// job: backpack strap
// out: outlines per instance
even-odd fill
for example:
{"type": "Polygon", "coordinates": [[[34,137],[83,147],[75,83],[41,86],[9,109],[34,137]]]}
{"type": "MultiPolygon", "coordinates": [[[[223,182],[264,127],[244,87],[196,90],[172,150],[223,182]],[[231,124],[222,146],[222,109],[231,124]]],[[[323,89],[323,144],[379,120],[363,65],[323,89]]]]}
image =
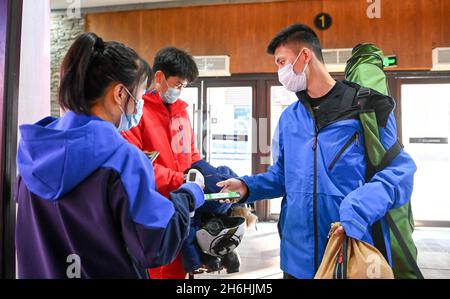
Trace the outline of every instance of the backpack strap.
{"type": "Polygon", "coordinates": [[[389,261],[387,253],[386,244],[384,238],[381,221],[379,220],[372,224],[372,231],[371,233],[375,249],[376,247],[388,262],[389,261]]]}
{"type": "Polygon", "coordinates": [[[418,279],[424,279],[424,277],[421,271],[407,246],[405,241],[392,217],[389,212],[388,212],[385,217],[386,220],[391,230],[398,242],[405,256],[412,268],[415,274],[418,279]]]}
{"type": "Polygon", "coordinates": [[[372,94],[370,89],[365,87],[363,87],[361,86],[358,91],[357,94],[357,103],[362,109],[365,105],[365,103],[367,100],[371,95],[372,94]]]}
{"type": "Polygon", "coordinates": [[[382,159],[380,163],[376,168],[375,166],[375,172],[381,171],[391,163],[397,155],[399,155],[403,149],[403,146],[398,139],[397,140],[385,154],[382,159]]]}
{"type": "Polygon", "coordinates": [[[357,92],[358,90],[352,86],[347,86],[347,88],[346,88],[342,99],[340,105],[340,110],[343,111],[347,111],[351,106],[352,108],[355,98],[355,94],[357,97],[357,92]]]}
{"type": "Polygon", "coordinates": [[[379,165],[377,166],[371,165],[370,161],[366,158],[367,163],[366,172],[366,182],[369,182],[372,177],[378,172],[382,170],[388,166],[401,152],[403,150],[403,146],[400,142],[398,139],[384,155],[379,165]]]}

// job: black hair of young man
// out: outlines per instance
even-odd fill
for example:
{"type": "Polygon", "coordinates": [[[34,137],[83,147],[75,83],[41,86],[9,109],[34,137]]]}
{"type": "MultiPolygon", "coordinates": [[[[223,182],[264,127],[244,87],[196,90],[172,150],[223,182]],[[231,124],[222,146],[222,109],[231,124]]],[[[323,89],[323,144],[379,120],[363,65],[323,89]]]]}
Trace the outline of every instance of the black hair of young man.
{"type": "Polygon", "coordinates": [[[186,52],[180,49],[173,47],[168,47],[160,50],[156,53],[153,65],[153,72],[162,71],[166,77],[177,76],[188,81],[190,83],[195,81],[198,76],[198,69],[193,57],[186,52]]]}
{"type": "Polygon", "coordinates": [[[302,44],[308,46],[314,53],[318,60],[324,63],[321,45],[319,39],[317,35],[311,28],[306,25],[302,24],[294,24],[285,28],[275,35],[267,47],[267,53],[273,55],[278,47],[282,45],[289,45],[302,44]]]}

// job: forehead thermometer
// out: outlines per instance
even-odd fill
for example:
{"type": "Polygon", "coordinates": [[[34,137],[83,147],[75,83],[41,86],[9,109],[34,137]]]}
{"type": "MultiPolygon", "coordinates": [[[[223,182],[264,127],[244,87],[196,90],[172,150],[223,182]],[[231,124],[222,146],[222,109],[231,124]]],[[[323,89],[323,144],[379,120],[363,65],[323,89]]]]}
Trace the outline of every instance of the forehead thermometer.
{"type": "Polygon", "coordinates": [[[190,169],[186,175],[186,182],[199,183],[202,185],[204,185],[204,177],[200,171],[196,169],[190,169]]]}

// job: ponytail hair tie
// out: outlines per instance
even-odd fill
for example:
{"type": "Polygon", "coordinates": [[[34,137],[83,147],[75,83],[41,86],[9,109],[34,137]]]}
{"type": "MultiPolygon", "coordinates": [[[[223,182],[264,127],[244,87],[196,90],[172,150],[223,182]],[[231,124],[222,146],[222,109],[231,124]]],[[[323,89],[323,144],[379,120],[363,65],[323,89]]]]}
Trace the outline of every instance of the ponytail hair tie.
{"type": "Polygon", "coordinates": [[[96,40],[93,48],[100,53],[104,53],[103,52],[105,48],[105,44],[103,40],[101,39],[103,38],[98,37],[96,40]]]}

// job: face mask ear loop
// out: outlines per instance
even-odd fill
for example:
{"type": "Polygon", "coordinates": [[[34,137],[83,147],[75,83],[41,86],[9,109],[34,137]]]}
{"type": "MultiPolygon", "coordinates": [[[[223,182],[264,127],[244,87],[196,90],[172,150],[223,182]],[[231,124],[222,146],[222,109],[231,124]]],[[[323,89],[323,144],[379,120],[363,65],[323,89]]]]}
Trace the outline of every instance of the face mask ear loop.
{"type": "Polygon", "coordinates": [[[117,101],[115,102],[119,105],[119,108],[121,111],[125,116],[127,120],[128,122],[129,120],[128,115],[126,114],[120,102],[118,104],[117,101]]]}
{"type": "Polygon", "coordinates": [[[296,64],[300,57],[300,56],[305,48],[302,48],[302,49],[298,55],[297,56],[293,64],[292,65],[292,69],[294,69],[295,64],[296,64]]]}
{"type": "Polygon", "coordinates": [[[302,49],[297,56],[292,65],[294,66],[298,60],[300,56],[304,49],[303,47],[302,49]]]}
{"type": "MultiPolygon", "coordinates": [[[[137,110],[137,106],[138,102],[137,103],[136,99],[126,87],[124,87],[126,91],[133,101],[135,105],[134,106],[134,114],[137,110]]],[[[127,117],[127,121],[128,120],[128,116],[126,114],[125,112],[125,114],[127,117]]]]}

